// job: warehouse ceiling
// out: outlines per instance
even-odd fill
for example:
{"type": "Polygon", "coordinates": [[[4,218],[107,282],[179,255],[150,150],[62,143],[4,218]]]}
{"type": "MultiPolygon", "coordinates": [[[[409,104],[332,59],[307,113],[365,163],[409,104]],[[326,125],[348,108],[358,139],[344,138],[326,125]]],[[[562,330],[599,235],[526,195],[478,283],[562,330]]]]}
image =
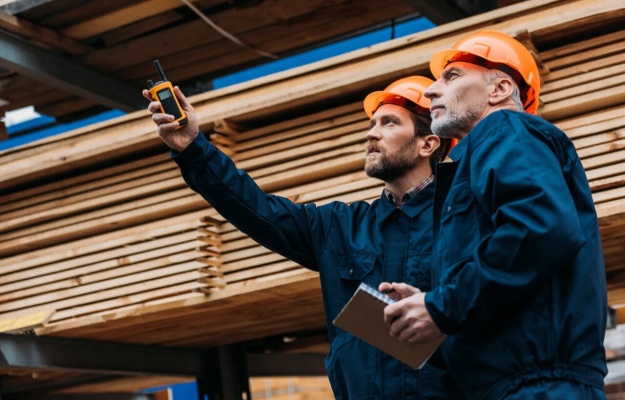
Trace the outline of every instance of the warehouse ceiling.
{"type": "Polygon", "coordinates": [[[329,43],[421,16],[425,16],[436,24],[441,24],[493,9],[518,1],[414,0],[313,0],[302,1],[282,0],[0,0],[0,116],[9,111],[32,105],[37,112],[54,117],[61,122],[67,122],[112,108],[130,112],[146,106],[139,92],[149,79],[158,80],[153,61],[159,59],[169,79],[182,87],[188,95],[210,90],[214,78],[288,56],[329,43]]]}

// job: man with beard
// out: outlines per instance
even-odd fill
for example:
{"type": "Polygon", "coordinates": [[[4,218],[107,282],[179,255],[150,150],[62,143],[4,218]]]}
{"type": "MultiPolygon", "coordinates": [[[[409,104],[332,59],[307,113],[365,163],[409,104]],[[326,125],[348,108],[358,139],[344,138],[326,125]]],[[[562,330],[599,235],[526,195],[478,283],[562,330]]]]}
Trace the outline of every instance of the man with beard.
{"type": "Polygon", "coordinates": [[[442,137],[454,137],[460,140],[449,155],[452,162],[438,164],[434,211],[433,289],[426,293],[405,284],[381,283],[380,290],[395,289],[397,302],[385,308],[385,319],[391,326],[390,333],[410,342],[448,335],[440,350],[452,376],[467,398],[488,400],[565,399],[587,400],[604,399],[603,384],[607,370],[603,342],[607,317],[605,270],[596,214],[585,172],[572,142],[554,125],[536,116],[540,84],[537,66],[529,51],[515,39],[497,31],[483,31],[466,36],[451,49],[436,53],[429,63],[436,80],[424,93],[431,101],[432,131],[442,137]]]}
{"type": "Polygon", "coordinates": [[[238,170],[232,161],[198,132],[198,123],[193,108],[178,88],[174,91],[188,117],[187,126],[179,127],[173,116],[160,113],[158,101],[152,101],[148,90],[142,93],[151,102],[148,107],[162,140],[172,148],[171,156],[178,165],[187,184],[206,199],[218,212],[239,229],[261,244],[309,269],[319,271],[330,345],[325,367],[336,399],[430,399],[461,399],[447,372],[427,364],[420,370],[413,369],[346,332],[334,326],[332,322],[362,282],[375,286],[386,280],[403,280],[427,292],[430,287],[432,228],[432,198],[434,191],[432,164],[442,158],[450,146],[440,146],[440,139],[430,131],[429,101],[422,94],[432,80],[422,77],[408,77],[395,82],[382,91],[369,94],[364,102],[364,110],[370,118],[370,128],[366,136],[365,172],[385,182],[382,196],[370,204],[361,200],[350,205],[336,201],[325,205],[297,204],[286,198],[263,193],[248,175],[238,170]]]}

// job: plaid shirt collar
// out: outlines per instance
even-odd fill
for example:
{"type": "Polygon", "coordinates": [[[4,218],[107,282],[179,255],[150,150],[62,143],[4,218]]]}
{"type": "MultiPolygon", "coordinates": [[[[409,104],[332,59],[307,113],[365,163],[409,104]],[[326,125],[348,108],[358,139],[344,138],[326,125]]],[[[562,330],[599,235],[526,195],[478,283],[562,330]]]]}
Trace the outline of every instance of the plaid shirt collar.
{"type": "Polygon", "coordinates": [[[399,201],[391,192],[384,188],[384,192],[389,201],[398,208],[404,203],[414,196],[429,184],[434,181],[434,175],[432,174],[424,180],[418,184],[407,191],[402,197],[399,201]]]}

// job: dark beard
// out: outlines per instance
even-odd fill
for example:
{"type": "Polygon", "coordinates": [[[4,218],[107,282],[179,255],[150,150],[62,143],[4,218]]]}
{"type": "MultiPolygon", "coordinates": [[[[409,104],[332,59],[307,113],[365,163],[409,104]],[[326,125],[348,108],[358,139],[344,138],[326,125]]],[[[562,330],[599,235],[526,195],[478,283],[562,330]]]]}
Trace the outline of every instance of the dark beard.
{"type": "Polygon", "coordinates": [[[378,179],[384,182],[391,182],[402,177],[413,168],[414,164],[413,163],[409,163],[405,160],[394,163],[387,158],[383,158],[379,163],[369,167],[365,164],[365,172],[370,177],[378,179]]]}

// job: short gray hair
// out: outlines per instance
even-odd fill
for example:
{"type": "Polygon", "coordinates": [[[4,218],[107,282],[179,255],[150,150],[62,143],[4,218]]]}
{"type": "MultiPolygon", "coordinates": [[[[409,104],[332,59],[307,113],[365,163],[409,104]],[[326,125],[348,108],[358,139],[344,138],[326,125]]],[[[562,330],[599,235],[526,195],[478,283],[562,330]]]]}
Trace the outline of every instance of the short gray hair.
{"type": "Polygon", "coordinates": [[[494,69],[489,69],[484,72],[485,79],[487,83],[489,83],[498,78],[505,78],[510,79],[513,85],[513,92],[511,98],[514,103],[517,110],[523,112],[524,108],[523,104],[521,100],[520,90],[518,85],[512,77],[506,73],[502,71],[494,69]]]}

